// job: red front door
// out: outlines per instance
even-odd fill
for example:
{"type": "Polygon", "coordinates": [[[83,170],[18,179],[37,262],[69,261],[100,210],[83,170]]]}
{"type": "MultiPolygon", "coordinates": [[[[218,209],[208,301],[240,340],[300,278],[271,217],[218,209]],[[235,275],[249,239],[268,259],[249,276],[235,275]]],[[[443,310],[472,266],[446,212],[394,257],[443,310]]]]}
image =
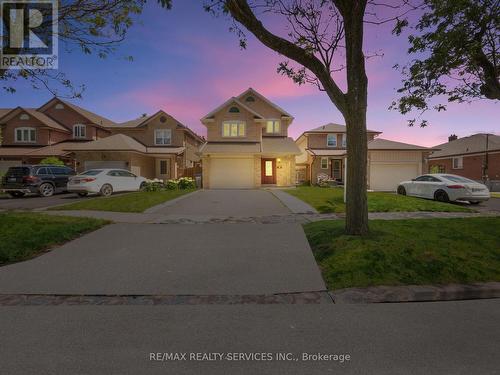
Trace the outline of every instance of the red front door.
{"type": "Polygon", "coordinates": [[[264,184],[276,184],[276,159],[261,159],[261,183],[264,184]]]}

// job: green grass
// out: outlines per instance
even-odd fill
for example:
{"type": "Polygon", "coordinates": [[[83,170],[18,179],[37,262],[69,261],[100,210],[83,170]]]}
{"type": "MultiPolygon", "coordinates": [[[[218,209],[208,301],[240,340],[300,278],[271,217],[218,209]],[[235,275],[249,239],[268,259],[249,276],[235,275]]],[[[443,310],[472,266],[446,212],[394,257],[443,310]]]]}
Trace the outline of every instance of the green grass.
{"type": "Polygon", "coordinates": [[[164,190],[166,191],[148,192],[137,192],[120,195],[116,195],[109,197],[104,197],[90,198],[66,205],[51,208],[51,210],[89,210],[102,211],[125,212],[142,212],[149,208],[162,203],[194,191],[195,190],[164,190]]]}
{"type": "MultiPolygon", "coordinates": [[[[453,204],[438,202],[419,198],[397,195],[398,194],[379,192],[368,192],[368,210],[371,212],[403,212],[426,211],[459,212],[470,212],[471,210],[467,208],[453,204]]],[[[343,201],[343,188],[325,188],[308,186],[286,190],[286,192],[304,201],[314,207],[321,213],[345,213],[345,205],[343,201]]]]}
{"type": "Polygon", "coordinates": [[[394,220],[390,221],[378,220],[370,221],[370,234],[362,237],[344,235],[344,223],[340,221],[323,221],[307,224],[303,227],[329,290],[351,287],[364,287],[382,285],[441,284],[500,281],[500,237],[497,232],[500,227],[500,217],[481,218],[394,220]]]}
{"type": "Polygon", "coordinates": [[[0,265],[25,260],[35,256],[53,246],[58,245],[73,239],[83,234],[97,229],[108,223],[107,221],[95,219],[55,216],[31,213],[0,213],[0,265]]]}
{"type": "Polygon", "coordinates": [[[491,193],[491,197],[498,198],[500,198],[500,192],[491,192],[490,195],[491,193]]]}

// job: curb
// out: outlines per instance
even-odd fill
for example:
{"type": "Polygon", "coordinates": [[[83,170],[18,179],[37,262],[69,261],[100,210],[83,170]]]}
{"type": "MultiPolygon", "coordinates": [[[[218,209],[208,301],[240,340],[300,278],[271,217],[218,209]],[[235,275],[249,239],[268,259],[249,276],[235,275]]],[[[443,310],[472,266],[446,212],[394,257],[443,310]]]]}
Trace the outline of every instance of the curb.
{"type": "Polygon", "coordinates": [[[203,189],[198,189],[190,193],[186,194],[185,194],[181,196],[163,203],[149,208],[143,212],[141,213],[145,214],[149,214],[156,213],[166,207],[173,206],[171,205],[175,204],[180,201],[197,193],[203,189]]]}
{"type": "Polygon", "coordinates": [[[435,285],[421,285],[399,286],[382,286],[363,288],[347,288],[329,292],[335,304],[397,303],[398,302],[413,302],[446,301],[500,298],[500,282],[489,282],[485,283],[463,284],[435,285]]]}

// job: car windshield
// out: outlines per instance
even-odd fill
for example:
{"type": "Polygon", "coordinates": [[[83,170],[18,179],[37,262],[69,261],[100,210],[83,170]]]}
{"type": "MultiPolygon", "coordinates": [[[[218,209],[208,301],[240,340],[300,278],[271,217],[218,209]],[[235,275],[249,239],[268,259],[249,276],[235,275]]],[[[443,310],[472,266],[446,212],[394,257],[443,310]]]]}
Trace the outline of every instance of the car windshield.
{"type": "Polygon", "coordinates": [[[450,175],[444,175],[441,177],[443,177],[451,181],[456,182],[474,183],[475,181],[462,177],[458,176],[450,175]]]}
{"type": "Polygon", "coordinates": [[[104,171],[102,170],[90,170],[86,171],[80,174],[81,175],[83,175],[94,176],[99,174],[104,171]]]}

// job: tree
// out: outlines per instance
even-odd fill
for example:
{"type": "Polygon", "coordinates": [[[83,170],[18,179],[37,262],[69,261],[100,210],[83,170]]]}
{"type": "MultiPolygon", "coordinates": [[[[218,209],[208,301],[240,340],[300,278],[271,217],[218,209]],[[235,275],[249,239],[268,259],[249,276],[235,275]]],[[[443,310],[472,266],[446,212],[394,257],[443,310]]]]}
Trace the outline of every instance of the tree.
{"type": "MultiPolygon", "coordinates": [[[[444,99],[448,102],[461,102],[479,99],[500,100],[500,85],[499,81],[500,69],[500,5],[498,0],[423,0],[423,13],[412,29],[413,33],[408,38],[410,45],[408,53],[416,57],[401,69],[403,75],[402,86],[397,92],[403,95],[390,106],[403,114],[416,110],[419,118],[425,111],[431,109],[441,111],[446,109],[446,105],[440,102],[436,104],[434,99],[444,99]]],[[[393,31],[400,36],[405,28],[410,26],[408,19],[400,19],[393,31]]],[[[409,120],[410,125],[414,125],[416,118],[409,120]]],[[[423,119],[419,125],[424,126],[428,123],[423,119]]]]}
{"type": "Polygon", "coordinates": [[[56,157],[52,156],[53,157],[47,157],[40,161],[40,164],[43,165],[52,165],[63,166],[65,165],[63,161],[56,157]]]}
{"type": "MultiPolygon", "coordinates": [[[[57,20],[58,24],[58,35],[60,47],[69,52],[77,50],[84,54],[94,54],[101,58],[105,58],[115,51],[117,47],[125,38],[127,32],[134,22],[134,16],[141,13],[146,0],[70,0],[68,1],[58,1],[59,7],[57,20]]],[[[48,90],[55,95],[59,95],[59,90],[55,87],[60,86],[68,97],[80,97],[84,89],[84,86],[75,87],[74,83],[62,72],[54,70],[31,69],[13,70],[0,69],[0,81],[4,82],[3,89],[11,93],[15,92],[14,82],[21,79],[27,80],[36,89],[42,88],[48,90]]],[[[171,0],[157,0],[165,8],[171,8],[171,0]]],[[[49,20],[42,25],[46,30],[50,30],[54,20],[49,20]]],[[[0,38],[7,38],[9,35],[0,35],[0,38]]],[[[3,22],[9,22],[5,18],[3,22]]],[[[133,59],[129,55],[128,60],[133,59]]]]}
{"type": "Polygon", "coordinates": [[[240,24],[266,46],[298,64],[298,67],[291,66],[289,60],[280,64],[278,71],[293,79],[297,84],[312,83],[326,93],[331,101],[344,117],[347,128],[347,138],[349,145],[347,156],[349,160],[347,174],[346,233],[354,235],[362,235],[368,233],[367,194],[367,143],[366,120],[368,80],[365,69],[365,54],[363,50],[364,22],[383,23],[380,19],[372,21],[365,20],[365,16],[375,15],[374,11],[367,12],[367,5],[374,7],[382,5],[368,0],[210,0],[205,7],[209,12],[229,14],[235,22],[232,29],[240,36],[240,46],[246,47],[244,32],[239,28],[240,24]],[[269,30],[257,16],[257,11],[262,15],[272,14],[279,24],[286,22],[289,30],[287,36],[280,36],[269,30]],[[345,68],[346,73],[347,91],[342,91],[334,74],[345,68]],[[342,63],[337,63],[343,53],[345,56],[342,63]]]}

